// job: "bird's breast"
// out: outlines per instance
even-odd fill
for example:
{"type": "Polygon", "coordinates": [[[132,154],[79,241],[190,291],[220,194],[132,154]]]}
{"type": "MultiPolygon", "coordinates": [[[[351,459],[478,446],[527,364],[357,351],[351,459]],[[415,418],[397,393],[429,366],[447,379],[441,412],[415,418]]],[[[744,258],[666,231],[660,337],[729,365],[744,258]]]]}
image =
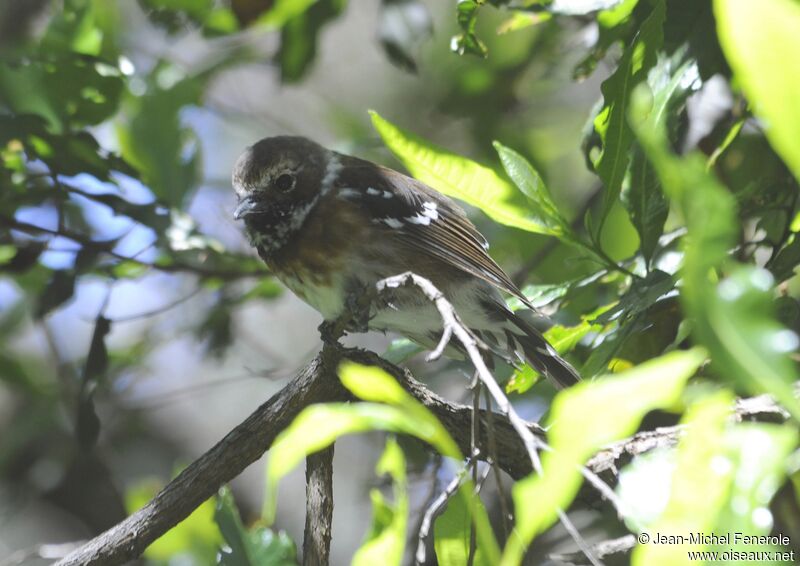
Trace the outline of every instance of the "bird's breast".
{"type": "Polygon", "coordinates": [[[364,246],[363,231],[367,228],[361,220],[353,216],[353,211],[345,207],[340,210],[334,209],[336,202],[324,198],[309,214],[304,224],[277,250],[263,250],[259,247],[259,253],[279,279],[299,297],[322,314],[326,320],[335,319],[344,309],[345,295],[353,278],[358,277],[363,265],[360,253],[364,246]]]}

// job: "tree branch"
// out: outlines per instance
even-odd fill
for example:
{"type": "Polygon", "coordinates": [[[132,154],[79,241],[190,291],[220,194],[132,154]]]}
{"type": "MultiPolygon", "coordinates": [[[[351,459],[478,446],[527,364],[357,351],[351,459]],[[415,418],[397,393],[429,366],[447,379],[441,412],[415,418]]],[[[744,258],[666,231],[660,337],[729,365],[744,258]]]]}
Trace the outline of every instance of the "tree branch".
{"type": "MultiPolygon", "coordinates": [[[[406,390],[428,408],[442,423],[455,440],[463,453],[469,453],[471,408],[446,401],[415,380],[408,371],[392,364],[371,352],[358,349],[347,349],[337,345],[326,345],[322,352],[289,383],[168,484],[148,503],[119,524],[91,540],[59,561],[58,566],[121,564],[140,556],[146,547],[182,520],[226,483],[233,479],[268,450],[278,433],[290,424],[299,412],[312,403],[351,400],[352,396],[345,390],[336,376],[336,370],[341,360],[348,359],[358,363],[380,367],[395,377],[406,390]]],[[[615,475],[616,470],[634,456],[658,446],[670,446],[676,444],[683,431],[678,427],[667,427],[653,431],[643,432],[613,445],[596,455],[586,466],[590,471],[615,475]]],[[[524,444],[505,415],[493,414],[497,459],[501,468],[516,479],[531,473],[531,463],[524,444]]],[[[785,420],[785,412],[767,397],[740,400],[735,409],[734,418],[779,421],[785,420]]],[[[488,413],[482,410],[479,416],[482,422],[479,448],[484,458],[488,455],[488,413]]],[[[538,425],[527,423],[528,430],[541,439],[544,433],[538,425]]]]}
{"type": "Polygon", "coordinates": [[[329,562],[333,508],[333,466],[334,444],[306,458],[306,514],[303,549],[303,566],[327,566],[329,562]]]}

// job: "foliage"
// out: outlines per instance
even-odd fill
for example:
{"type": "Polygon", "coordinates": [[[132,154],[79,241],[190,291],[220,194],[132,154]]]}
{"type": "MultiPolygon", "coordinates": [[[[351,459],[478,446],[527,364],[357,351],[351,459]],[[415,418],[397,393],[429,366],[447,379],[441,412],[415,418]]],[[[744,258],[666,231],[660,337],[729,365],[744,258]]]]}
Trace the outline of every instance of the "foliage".
{"type": "MultiPolygon", "coordinates": [[[[155,563],[295,564],[296,546],[283,531],[273,531],[279,485],[308,455],[351,433],[389,432],[376,471],[392,488],[369,490],[374,519],[353,559],[358,564],[403,563],[415,538],[415,473],[433,468],[428,453],[444,459],[441,474],[463,479],[434,523],[432,544],[440,564],[520,564],[525,553],[548,552],[547,536],[563,510],[583,509],[581,468],[596,451],[641,429],[679,422],[685,432],[676,447],[637,457],[625,465],[618,491],[622,521],[607,517],[604,532],[765,534],[797,524],[797,493],[778,504],[777,491],[796,489],[798,359],[800,234],[800,123],[799,4],[794,0],[608,0],[452,1],[443,31],[418,0],[382,0],[372,39],[399,72],[411,72],[394,100],[374,100],[370,132],[366,113],[349,117],[326,91],[341,138],[365,154],[378,136],[411,175],[466,204],[501,264],[520,267],[514,274],[532,304],[554,318],[544,335],[587,381],[554,397],[550,406],[542,473],[523,478],[513,484],[514,530],[498,540],[485,500],[463,466],[464,456],[438,420],[381,370],[350,365],[341,368],[340,379],[360,402],[310,406],[279,436],[268,457],[266,495],[260,521],[243,521],[227,489],[153,544],[144,556],[155,563]],[[729,418],[736,397],[770,394],[790,416],[785,424],[741,423],[729,418]],[[583,104],[556,71],[578,80],[596,104],[583,104]],[[425,444],[422,458],[409,438],[425,444]],[[451,34],[450,50],[439,41],[451,34]]],[[[278,80],[300,90],[319,62],[346,70],[348,62],[329,50],[323,36],[353,9],[343,0],[140,0],[137,7],[99,0],[32,1],[17,26],[13,2],[0,7],[0,396],[11,413],[0,443],[0,479],[48,494],[68,492],[78,475],[84,487],[122,467],[117,459],[141,429],[123,431],[115,420],[126,385],[148,371],[149,354],[168,337],[202,344],[203,359],[225,361],[242,335],[239,310],[280,297],[281,288],[259,261],[203,220],[211,206],[201,196],[212,182],[203,163],[217,152],[190,116],[213,105],[215,85],[266,60],[278,80]],[[160,335],[146,319],[179,307],[184,298],[152,313],[130,307],[142,327],[132,332],[106,310],[111,297],[135,287],[159,296],[165,280],[207,303],[160,335]],[[208,52],[189,65],[170,52],[147,53],[126,27],[131,13],[139,16],[143,33],[176,41],[189,37],[208,52]],[[91,324],[85,344],[70,333],[66,318],[91,324]],[[256,39],[264,35],[274,48],[268,55],[256,39]],[[39,340],[50,359],[29,345],[39,340]],[[19,29],[3,36],[10,18],[19,29]],[[86,302],[100,288],[105,299],[86,302]]],[[[503,384],[513,401],[549,402],[551,394],[532,368],[522,365],[503,384]]],[[[632,564],[685,564],[687,547],[645,544],[633,549],[632,564]]],[[[95,508],[114,511],[122,504],[111,480],[99,486],[95,508]]],[[[385,354],[395,364],[409,360],[420,347],[399,339],[385,354]]],[[[127,490],[128,512],[145,503],[155,490],[149,485],[127,490]]],[[[116,515],[96,525],[85,509],[60,503],[96,531],[121,519],[116,515]]],[[[746,546],[700,544],[691,550],[755,550],[746,546]]],[[[435,380],[439,365],[417,371],[435,380]]]]}

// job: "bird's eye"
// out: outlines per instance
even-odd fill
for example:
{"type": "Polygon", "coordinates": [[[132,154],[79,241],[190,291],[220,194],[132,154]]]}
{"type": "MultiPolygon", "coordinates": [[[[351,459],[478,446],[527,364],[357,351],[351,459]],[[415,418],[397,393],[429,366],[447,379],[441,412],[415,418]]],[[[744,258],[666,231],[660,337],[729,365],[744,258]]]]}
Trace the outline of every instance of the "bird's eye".
{"type": "Polygon", "coordinates": [[[277,189],[282,192],[287,192],[294,188],[295,183],[295,179],[293,175],[285,173],[278,176],[275,181],[274,184],[277,189]]]}

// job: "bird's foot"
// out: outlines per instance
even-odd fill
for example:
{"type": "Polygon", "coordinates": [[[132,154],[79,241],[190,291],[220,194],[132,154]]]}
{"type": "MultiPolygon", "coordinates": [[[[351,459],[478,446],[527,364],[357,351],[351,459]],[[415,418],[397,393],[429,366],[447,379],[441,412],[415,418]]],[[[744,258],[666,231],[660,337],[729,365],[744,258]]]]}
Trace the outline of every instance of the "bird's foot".
{"type": "Polygon", "coordinates": [[[336,319],[323,321],[318,327],[318,332],[319,330],[321,340],[328,345],[334,345],[338,344],[338,340],[344,335],[345,326],[341,317],[336,319]]]}
{"type": "Polygon", "coordinates": [[[365,289],[361,292],[348,294],[345,303],[346,312],[350,315],[347,324],[347,330],[356,333],[363,333],[367,332],[369,327],[371,305],[375,296],[374,292],[365,289]]]}

